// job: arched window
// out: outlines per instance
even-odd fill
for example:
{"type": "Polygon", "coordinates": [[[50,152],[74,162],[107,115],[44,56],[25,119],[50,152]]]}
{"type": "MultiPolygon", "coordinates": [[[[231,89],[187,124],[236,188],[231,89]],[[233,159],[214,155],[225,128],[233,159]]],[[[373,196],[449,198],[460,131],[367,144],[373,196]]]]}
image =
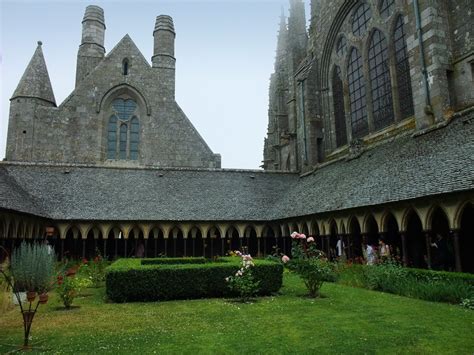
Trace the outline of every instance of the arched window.
{"type": "Polygon", "coordinates": [[[112,103],[112,108],[113,114],[110,118],[108,123],[107,150],[107,159],[137,160],[139,152],[139,120],[136,115],[137,105],[132,99],[123,99],[119,98],[114,100],[112,103]]]}
{"type": "Polygon", "coordinates": [[[370,22],[372,15],[372,11],[370,6],[366,3],[361,3],[356,9],[353,16],[352,21],[352,30],[355,36],[363,36],[366,32],[368,27],[368,23],[370,22]]]}
{"type": "Polygon", "coordinates": [[[357,49],[353,47],[350,52],[348,68],[348,77],[350,101],[351,113],[351,126],[354,139],[355,138],[359,138],[368,133],[368,127],[366,103],[366,97],[365,80],[363,74],[363,61],[357,49]]]}
{"type": "Polygon", "coordinates": [[[373,116],[375,129],[380,129],[387,126],[394,121],[392,98],[391,84],[388,57],[388,50],[386,40],[381,31],[375,30],[372,34],[369,46],[368,58],[371,89],[372,96],[373,116]]]}
{"type": "Polygon", "coordinates": [[[395,50],[396,72],[400,110],[402,118],[406,118],[414,115],[413,99],[412,92],[410,72],[404,29],[403,17],[400,15],[397,20],[394,32],[394,46],[395,50]]]}
{"type": "Polygon", "coordinates": [[[383,19],[387,19],[392,13],[394,9],[395,5],[395,0],[379,0],[379,11],[380,15],[383,19]]]}
{"type": "Polygon", "coordinates": [[[138,158],[138,154],[139,134],[139,123],[138,119],[135,117],[131,119],[130,140],[130,159],[133,160],[137,160],[138,158]]]}
{"type": "Polygon", "coordinates": [[[129,69],[129,63],[128,59],[124,59],[122,65],[122,74],[124,75],[128,75],[129,69]]]}
{"type": "Polygon", "coordinates": [[[108,124],[108,139],[107,158],[110,159],[115,159],[116,157],[117,145],[117,117],[114,115],[110,117],[108,124]]]}
{"type": "Polygon", "coordinates": [[[347,144],[347,139],[345,117],[344,101],[343,84],[341,77],[341,72],[340,67],[336,66],[333,72],[332,86],[333,94],[334,113],[335,119],[336,141],[336,146],[339,147],[347,144]]]}

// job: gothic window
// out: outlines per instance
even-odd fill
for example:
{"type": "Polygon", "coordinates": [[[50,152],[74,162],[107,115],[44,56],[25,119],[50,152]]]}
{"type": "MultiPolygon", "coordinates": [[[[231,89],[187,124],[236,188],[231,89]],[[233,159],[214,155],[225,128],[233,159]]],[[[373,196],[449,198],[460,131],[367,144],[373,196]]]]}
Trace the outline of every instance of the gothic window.
{"type": "Polygon", "coordinates": [[[375,30],[372,34],[369,46],[368,58],[371,89],[372,96],[373,116],[375,129],[380,129],[392,123],[394,119],[393,110],[391,84],[388,57],[388,50],[386,40],[381,31],[375,30]]]}
{"type": "Polygon", "coordinates": [[[362,4],[358,6],[354,12],[352,20],[352,30],[355,36],[361,36],[365,34],[367,30],[368,24],[370,22],[372,15],[372,11],[370,6],[366,3],[362,3],[362,4]]]}
{"type": "Polygon", "coordinates": [[[395,0],[380,0],[379,3],[379,11],[380,15],[383,19],[387,19],[392,13],[394,9],[395,5],[395,0]]]}
{"type": "Polygon", "coordinates": [[[345,54],[346,48],[346,38],[342,35],[341,35],[337,43],[336,48],[336,52],[339,57],[341,57],[345,54]]]}
{"type": "Polygon", "coordinates": [[[394,33],[394,44],[395,50],[396,72],[400,110],[402,118],[406,118],[414,115],[414,111],[409,63],[405,38],[404,25],[402,16],[400,15],[397,20],[394,33]]]}
{"type": "Polygon", "coordinates": [[[114,115],[110,117],[108,125],[108,146],[107,155],[108,159],[115,159],[116,157],[117,134],[117,117],[114,115]]]}
{"type": "Polygon", "coordinates": [[[107,159],[133,160],[138,160],[139,142],[139,121],[136,115],[137,106],[136,102],[130,99],[123,99],[119,98],[114,100],[112,103],[112,108],[113,114],[110,118],[108,123],[107,152],[107,159]]]}
{"type": "Polygon", "coordinates": [[[350,101],[351,113],[351,125],[353,136],[353,138],[359,138],[368,133],[368,127],[366,103],[366,97],[365,80],[363,74],[363,60],[356,48],[352,48],[349,59],[348,70],[348,77],[350,101]]]}
{"type": "Polygon", "coordinates": [[[344,98],[342,77],[340,68],[337,65],[334,69],[333,74],[332,86],[333,94],[334,113],[335,119],[336,141],[336,146],[339,147],[347,144],[346,126],[345,119],[344,98]]]}
{"type": "Polygon", "coordinates": [[[122,65],[122,74],[124,75],[128,75],[129,67],[129,63],[128,59],[124,59],[122,65]]]}

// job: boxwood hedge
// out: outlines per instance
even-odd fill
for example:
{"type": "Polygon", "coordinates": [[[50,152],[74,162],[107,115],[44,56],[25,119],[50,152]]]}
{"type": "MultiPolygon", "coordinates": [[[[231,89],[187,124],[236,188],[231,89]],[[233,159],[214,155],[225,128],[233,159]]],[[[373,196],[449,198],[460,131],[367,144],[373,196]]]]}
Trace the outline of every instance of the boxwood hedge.
{"type": "MultiPolygon", "coordinates": [[[[181,299],[189,299],[209,297],[220,297],[233,296],[224,278],[234,274],[241,267],[240,258],[221,258],[216,261],[207,261],[203,258],[143,259],[119,259],[106,269],[106,292],[109,299],[115,302],[150,301],[181,299]]],[[[265,260],[256,260],[253,272],[256,279],[260,281],[259,295],[267,295],[278,291],[282,285],[283,268],[281,264],[265,260]]]]}

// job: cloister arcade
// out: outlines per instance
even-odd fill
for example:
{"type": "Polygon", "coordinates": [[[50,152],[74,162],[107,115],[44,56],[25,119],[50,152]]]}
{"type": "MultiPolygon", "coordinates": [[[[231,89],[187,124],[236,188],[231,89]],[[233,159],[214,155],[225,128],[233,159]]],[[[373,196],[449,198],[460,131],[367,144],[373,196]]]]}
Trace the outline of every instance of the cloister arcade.
{"type": "Polygon", "coordinates": [[[221,222],[215,223],[205,222],[195,223],[89,222],[73,221],[53,222],[35,217],[0,211],[0,245],[9,250],[25,239],[47,238],[60,258],[91,258],[98,252],[110,258],[141,256],[146,257],[171,256],[204,256],[210,258],[227,254],[230,250],[247,249],[251,255],[262,256],[277,253],[291,254],[291,240],[289,236],[294,230],[314,237],[319,248],[332,259],[337,258],[336,243],[341,240],[346,258],[363,262],[364,250],[367,244],[376,245],[381,238],[391,247],[392,255],[399,258],[404,265],[416,267],[474,272],[474,196],[461,198],[453,196],[448,198],[423,200],[309,216],[270,223],[221,222]],[[433,246],[435,242],[445,244],[445,255],[439,255],[437,248],[433,246]],[[45,237],[48,225],[55,227],[52,236],[45,237]]]}

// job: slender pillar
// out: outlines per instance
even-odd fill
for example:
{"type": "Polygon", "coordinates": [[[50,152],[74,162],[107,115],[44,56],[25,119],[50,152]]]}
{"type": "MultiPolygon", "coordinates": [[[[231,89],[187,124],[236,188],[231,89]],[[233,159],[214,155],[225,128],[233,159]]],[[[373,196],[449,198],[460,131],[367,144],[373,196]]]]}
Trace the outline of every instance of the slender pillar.
{"type": "Polygon", "coordinates": [[[85,258],[86,240],[84,239],[82,239],[82,258],[85,258]]]}
{"type": "Polygon", "coordinates": [[[240,251],[242,251],[243,243],[242,242],[242,238],[239,237],[239,247],[240,251]]]}
{"type": "Polygon", "coordinates": [[[212,259],[214,256],[214,243],[215,239],[211,238],[210,239],[210,254],[212,259]]]}
{"type": "Polygon", "coordinates": [[[167,256],[168,256],[167,252],[168,248],[167,249],[168,240],[166,237],[164,240],[164,255],[167,256]]]}
{"type": "Polygon", "coordinates": [[[103,242],[103,257],[107,259],[107,239],[104,239],[103,242]]]}
{"type": "Polygon", "coordinates": [[[187,240],[189,239],[184,239],[184,257],[187,257],[187,240]]]}
{"type": "Polygon", "coordinates": [[[405,267],[408,266],[409,261],[408,258],[407,246],[406,237],[406,233],[404,232],[400,232],[399,231],[402,244],[402,256],[403,264],[405,267]]]}
{"type": "Polygon", "coordinates": [[[224,256],[225,248],[225,242],[224,238],[221,238],[221,256],[224,256]]]}
{"type": "Polygon", "coordinates": [[[328,258],[331,259],[331,252],[330,239],[330,235],[326,235],[328,236],[325,236],[326,240],[326,249],[327,247],[326,251],[328,258]]]}
{"type": "Polygon", "coordinates": [[[455,259],[455,267],[457,272],[462,272],[461,252],[460,250],[459,231],[457,230],[451,230],[450,232],[452,235],[454,247],[455,259]]]}
{"type": "Polygon", "coordinates": [[[128,257],[127,246],[127,239],[124,239],[124,257],[126,258],[128,257]]]}
{"type": "Polygon", "coordinates": [[[428,269],[430,269],[432,268],[431,261],[431,231],[425,231],[425,237],[426,249],[427,261],[426,259],[428,269]]]}
{"type": "Polygon", "coordinates": [[[148,239],[144,239],[144,244],[145,248],[144,257],[147,258],[148,258],[148,239]]]}
{"type": "Polygon", "coordinates": [[[61,259],[60,258],[61,262],[64,258],[64,239],[61,239],[61,250],[60,257],[61,259]]]}
{"type": "Polygon", "coordinates": [[[115,246],[114,255],[114,259],[117,259],[118,255],[118,239],[116,238],[114,238],[114,245],[115,243],[114,248],[115,246]]]}
{"type": "Polygon", "coordinates": [[[154,257],[157,258],[158,254],[158,238],[157,236],[154,240],[154,257]]]}
{"type": "Polygon", "coordinates": [[[260,249],[261,245],[260,239],[262,238],[257,238],[257,256],[260,257],[261,255],[260,249]]]}
{"type": "Polygon", "coordinates": [[[195,257],[195,238],[192,238],[192,256],[195,257]]]}
{"type": "Polygon", "coordinates": [[[94,257],[96,255],[97,245],[97,240],[98,239],[94,238],[94,257]]]}
{"type": "Polygon", "coordinates": [[[286,240],[287,238],[283,236],[282,237],[283,247],[283,251],[285,255],[288,253],[286,240]]]}
{"type": "Polygon", "coordinates": [[[262,237],[264,238],[263,249],[263,255],[266,256],[267,254],[267,238],[269,237],[262,237]]]}
{"type": "Polygon", "coordinates": [[[176,252],[177,242],[177,238],[174,238],[173,236],[173,257],[176,257],[176,252]]]}
{"type": "Polygon", "coordinates": [[[206,257],[206,250],[207,244],[206,241],[208,240],[203,238],[202,240],[203,242],[203,257],[206,257]]]}

